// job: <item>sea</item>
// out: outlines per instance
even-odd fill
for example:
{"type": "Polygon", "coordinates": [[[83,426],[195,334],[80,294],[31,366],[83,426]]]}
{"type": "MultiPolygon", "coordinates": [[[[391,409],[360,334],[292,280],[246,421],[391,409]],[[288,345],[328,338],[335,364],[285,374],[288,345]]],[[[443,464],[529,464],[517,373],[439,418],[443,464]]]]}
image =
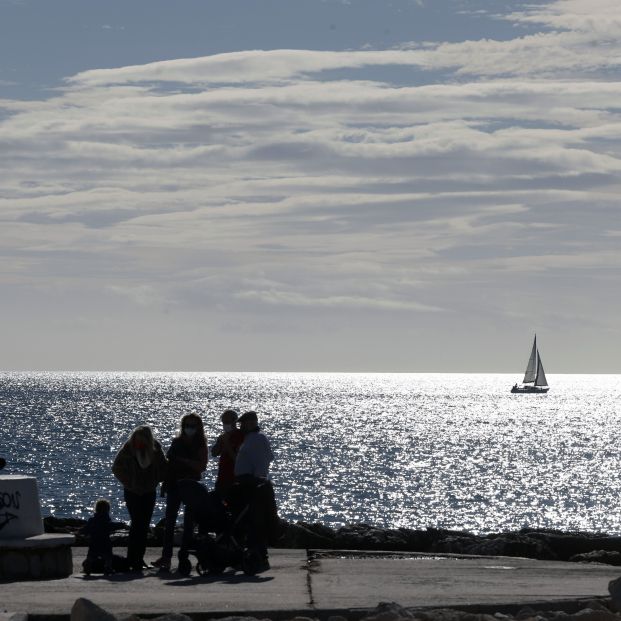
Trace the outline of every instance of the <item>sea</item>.
{"type": "MultiPolygon", "coordinates": [[[[166,450],[176,433],[181,415],[195,411],[203,417],[210,445],[221,430],[219,414],[226,408],[257,411],[262,429],[271,441],[275,457],[271,471],[281,517],[338,526],[350,523],[365,523],[381,527],[465,529],[479,534],[531,527],[621,533],[621,375],[548,375],[551,390],[545,395],[512,395],[509,388],[522,377],[517,374],[232,373],[0,372],[0,455],[8,459],[5,473],[37,476],[43,515],[87,518],[97,497],[110,498],[115,519],[128,520],[121,489],[109,469],[117,451],[137,424],[149,423],[166,450]]],[[[204,484],[212,488],[217,464],[211,459],[204,477],[204,484]]],[[[163,516],[163,499],[158,499],[154,522],[163,516]]]]}

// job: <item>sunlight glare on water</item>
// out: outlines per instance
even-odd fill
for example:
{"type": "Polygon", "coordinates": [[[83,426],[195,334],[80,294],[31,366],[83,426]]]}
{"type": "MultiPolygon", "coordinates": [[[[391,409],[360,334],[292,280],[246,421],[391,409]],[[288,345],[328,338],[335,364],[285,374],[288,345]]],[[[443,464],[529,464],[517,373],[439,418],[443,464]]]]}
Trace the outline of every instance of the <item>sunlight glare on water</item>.
{"type": "MultiPolygon", "coordinates": [[[[111,497],[116,518],[127,519],[120,488],[109,469],[117,450],[136,424],[148,422],[167,449],[182,414],[195,410],[204,416],[210,443],[219,431],[219,415],[224,408],[256,409],[277,456],[271,471],[282,516],[294,520],[321,521],[335,526],[354,521],[396,527],[436,526],[486,532],[529,527],[594,530],[621,533],[619,432],[621,375],[548,376],[552,389],[547,395],[513,395],[508,391],[518,375],[427,374],[149,373],[0,373],[0,450],[9,460],[8,472],[37,475],[45,514],[84,517],[98,496],[111,497]]],[[[204,480],[211,486],[215,476],[215,463],[210,463],[204,480]]]]}

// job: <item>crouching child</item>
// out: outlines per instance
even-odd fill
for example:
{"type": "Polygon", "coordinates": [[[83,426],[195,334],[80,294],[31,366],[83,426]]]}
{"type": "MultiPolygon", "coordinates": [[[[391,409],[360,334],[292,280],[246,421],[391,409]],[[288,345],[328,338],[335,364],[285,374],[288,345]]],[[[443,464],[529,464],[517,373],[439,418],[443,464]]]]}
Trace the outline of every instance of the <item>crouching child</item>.
{"type": "Polygon", "coordinates": [[[110,504],[108,500],[103,499],[99,499],[95,504],[93,517],[89,519],[81,532],[85,535],[89,537],[89,545],[86,559],[83,563],[83,569],[85,574],[98,573],[110,574],[114,572],[113,563],[113,552],[110,534],[114,529],[110,515],[110,504]]]}

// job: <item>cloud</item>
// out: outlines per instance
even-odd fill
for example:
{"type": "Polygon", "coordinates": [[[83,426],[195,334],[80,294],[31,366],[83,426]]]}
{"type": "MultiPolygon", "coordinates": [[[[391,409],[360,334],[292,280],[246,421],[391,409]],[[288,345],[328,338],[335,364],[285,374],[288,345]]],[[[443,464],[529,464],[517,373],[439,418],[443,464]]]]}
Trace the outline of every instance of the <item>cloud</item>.
{"type": "Polygon", "coordinates": [[[518,280],[537,274],[570,274],[580,267],[596,281],[604,270],[618,270],[618,200],[621,153],[620,82],[615,77],[621,28],[612,2],[573,1],[535,5],[503,17],[517,23],[539,24],[540,32],[508,40],[415,43],[393,50],[337,51],[291,50],[251,50],[77,73],[50,98],[40,101],[0,100],[4,115],[0,121],[0,240],[6,259],[0,272],[0,285],[21,280],[33,286],[59,282],[79,290],[86,280],[142,306],[221,307],[232,313],[248,309],[362,309],[378,313],[398,311],[426,314],[456,310],[449,293],[469,284],[473,291],[505,286],[507,274],[518,280]]]}

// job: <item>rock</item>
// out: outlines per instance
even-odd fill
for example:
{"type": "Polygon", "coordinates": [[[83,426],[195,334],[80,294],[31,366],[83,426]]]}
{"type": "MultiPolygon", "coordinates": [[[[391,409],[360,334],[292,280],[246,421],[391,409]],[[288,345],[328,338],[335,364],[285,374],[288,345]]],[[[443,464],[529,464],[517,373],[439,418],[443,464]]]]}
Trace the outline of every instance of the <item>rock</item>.
{"type": "Polygon", "coordinates": [[[546,544],[556,555],[559,560],[567,560],[574,555],[589,552],[595,550],[621,551],[621,537],[611,537],[605,534],[599,533],[569,532],[563,532],[554,530],[536,529],[521,529],[520,533],[525,534],[532,538],[543,540],[546,544]]]}
{"type": "Polygon", "coordinates": [[[587,608],[574,613],[570,618],[574,621],[618,621],[618,618],[611,611],[604,609],[595,609],[587,608]]]}
{"type": "Polygon", "coordinates": [[[397,529],[386,529],[378,528],[365,524],[356,524],[342,527],[337,530],[334,541],[334,546],[339,549],[385,550],[407,550],[407,544],[402,532],[397,529]]]}
{"type": "Polygon", "coordinates": [[[183,614],[177,613],[170,613],[160,616],[156,617],[151,621],[192,621],[191,617],[183,614]]]}
{"type": "Polygon", "coordinates": [[[431,552],[435,552],[455,554],[470,554],[465,550],[471,550],[474,544],[479,542],[479,540],[468,537],[450,535],[446,537],[435,541],[431,544],[430,549],[431,552]]]}
{"type": "Polygon", "coordinates": [[[520,609],[515,616],[515,619],[519,620],[531,618],[535,617],[537,614],[531,607],[527,606],[525,607],[520,609]]]}
{"type": "Polygon", "coordinates": [[[496,617],[488,614],[480,613],[468,613],[461,616],[461,621],[495,621],[496,617]]]}
{"type": "Polygon", "coordinates": [[[471,613],[466,613],[462,611],[450,609],[433,609],[435,610],[423,611],[417,611],[416,615],[416,619],[420,619],[422,621],[462,621],[471,613]]]}
{"type": "Polygon", "coordinates": [[[414,619],[412,612],[393,602],[380,602],[376,608],[367,611],[367,615],[363,617],[362,621],[395,621],[403,619],[414,619]]]}
{"type": "Polygon", "coordinates": [[[496,556],[525,557],[546,560],[556,560],[556,554],[543,540],[529,537],[518,533],[509,533],[501,535],[492,535],[473,541],[468,545],[464,545],[464,553],[473,555],[496,556]]]}
{"type": "Polygon", "coordinates": [[[284,530],[282,537],[278,540],[278,547],[291,548],[313,548],[330,549],[334,547],[332,539],[327,538],[317,534],[302,525],[299,523],[295,524],[288,524],[284,530]]]}
{"type": "Polygon", "coordinates": [[[260,621],[254,617],[248,616],[226,616],[228,617],[223,617],[218,619],[218,621],[260,621]]]}
{"type": "Polygon", "coordinates": [[[327,621],[348,621],[346,617],[338,615],[332,615],[327,618],[327,621]]]}
{"type": "Polygon", "coordinates": [[[589,608],[595,610],[605,610],[610,611],[609,605],[611,600],[592,599],[587,601],[582,602],[584,608],[589,608]]]}
{"type": "Polygon", "coordinates": [[[117,621],[115,616],[101,608],[90,600],[85,598],[78,598],[75,602],[71,610],[70,621],[117,621]]]}
{"type": "Polygon", "coordinates": [[[68,533],[72,534],[77,530],[85,526],[86,520],[75,518],[61,518],[53,516],[48,516],[43,519],[45,532],[50,533],[68,533]]]}
{"type": "MultiPolygon", "coordinates": [[[[335,537],[336,531],[328,526],[325,525],[319,522],[311,523],[306,522],[302,521],[298,521],[297,524],[303,527],[317,535],[328,539],[332,539],[335,537]]],[[[281,520],[281,524],[285,529],[288,523],[284,520],[281,520]]]]}
{"type": "Polygon", "coordinates": [[[592,551],[571,556],[568,560],[572,562],[593,563],[600,563],[618,566],[621,566],[621,553],[617,551],[601,550],[592,550],[592,551]]]}

